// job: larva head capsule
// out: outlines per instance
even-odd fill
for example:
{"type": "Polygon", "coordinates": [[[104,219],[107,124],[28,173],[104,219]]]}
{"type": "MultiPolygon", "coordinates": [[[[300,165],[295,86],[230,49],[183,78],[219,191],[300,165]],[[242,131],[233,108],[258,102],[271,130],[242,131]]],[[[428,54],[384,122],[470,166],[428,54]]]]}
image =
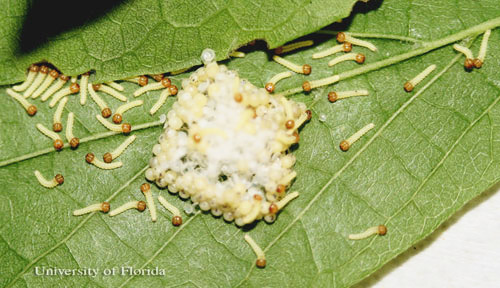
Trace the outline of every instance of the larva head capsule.
{"type": "Polygon", "coordinates": [[[73,83],[70,85],[70,89],[71,93],[78,93],[80,91],[80,87],[79,84],[75,83],[73,83]]]}
{"type": "Polygon", "coordinates": [[[162,78],[160,81],[163,87],[168,88],[171,86],[171,80],[168,78],[162,78]]]}
{"type": "Polygon", "coordinates": [[[150,191],[150,184],[148,183],[143,183],[140,187],[141,192],[145,193],[149,191],[150,191]]]}
{"type": "Polygon", "coordinates": [[[281,46],[279,47],[278,47],[274,49],[274,53],[279,55],[283,53],[283,47],[281,46]]]}
{"type": "Polygon", "coordinates": [[[139,76],[138,80],[138,84],[141,86],[146,86],[148,83],[148,78],[144,75],[140,76],[139,76]]]}
{"type": "Polygon", "coordinates": [[[312,116],[312,114],[311,110],[306,110],[307,118],[307,120],[311,120],[312,116]]]}
{"type": "Polygon", "coordinates": [[[59,186],[60,185],[64,183],[64,179],[63,175],[59,174],[57,174],[54,179],[55,179],[59,186]]]}
{"type": "MultiPolygon", "coordinates": [[[[276,86],[272,83],[268,83],[265,85],[265,89],[270,93],[272,93],[274,91],[275,87],[276,86]]],[[[239,102],[241,101],[236,101],[239,102]]]]}
{"type": "Polygon", "coordinates": [[[378,226],[378,230],[377,234],[380,235],[385,235],[387,232],[387,227],[384,225],[380,225],[378,226]]]}
{"type": "Polygon", "coordinates": [[[110,203],[108,202],[103,202],[101,205],[101,211],[104,213],[108,213],[110,210],[110,203]]]}
{"type": "Polygon", "coordinates": [[[276,214],[278,211],[278,207],[275,203],[271,203],[273,204],[270,204],[269,209],[269,213],[272,214],[276,214]]]}
{"type": "Polygon", "coordinates": [[[164,75],[162,74],[153,74],[155,75],[151,75],[155,81],[159,82],[163,80],[162,79],[164,78],[164,75]]]}
{"type": "Polygon", "coordinates": [[[358,53],[355,58],[355,61],[359,64],[361,64],[365,62],[365,55],[361,53],[358,53]]]}
{"type": "Polygon", "coordinates": [[[172,223],[174,226],[178,226],[182,225],[182,217],[177,215],[172,218],[172,223]]]}
{"type": "Polygon", "coordinates": [[[137,204],[137,210],[141,212],[145,210],[147,205],[146,204],[144,201],[138,201],[137,204]]]}
{"type": "Polygon", "coordinates": [[[466,58],[464,62],[464,68],[468,71],[472,70],[474,67],[474,61],[472,59],[468,58],[466,58]]]}
{"type": "Polygon", "coordinates": [[[110,108],[106,108],[102,110],[101,113],[102,117],[107,118],[109,118],[111,116],[112,112],[111,112],[110,108]]]}
{"type": "Polygon", "coordinates": [[[348,142],[344,140],[342,142],[341,140],[340,146],[339,144],[341,150],[344,151],[348,151],[350,147],[350,146],[349,142],[348,142]]]}
{"type": "Polygon", "coordinates": [[[125,134],[127,134],[131,132],[131,125],[129,123],[126,123],[122,124],[122,132],[125,134]]]}
{"type": "Polygon", "coordinates": [[[294,120],[288,120],[287,122],[286,120],[285,126],[287,129],[291,129],[294,128],[295,125],[294,120]]]}
{"type": "Polygon", "coordinates": [[[352,50],[352,44],[348,42],[344,42],[343,45],[343,51],[346,52],[351,52],[352,50]]]}
{"type": "Polygon", "coordinates": [[[58,149],[58,151],[62,149],[64,145],[63,141],[60,139],[58,139],[54,141],[53,146],[57,151],[58,149]]]}
{"type": "Polygon", "coordinates": [[[302,66],[303,74],[308,75],[311,73],[312,69],[310,65],[309,64],[305,64],[302,66]]]}
{"type": "Polygon", "coordinates": [[[98,91],[100,89],[101,85],[102,84],[92,84],[92,87],[94,91],[98,91]]]}
{"type": "Polygon", "coordinates": [[[55,70],[51,70],[49,74],[49,76],[55,79],[59,77],[59,73],[58,71],[54,69],[55,70]]]}
{"type": "Polygon", "coordinates": [[[108,152],[104,154],[103,157],[103,161],[106,163],[111,163],[113,159],[111,153],[108,152]]]}
{"type": "Polygon", "coordinates": [[[70,146],[72,149],[76,149],[79,145],[79,138],[75,137],[71,139],[70,142],[70,146]]]}
{"type": "Polygon", "coordinates": [[[62,131],[62,123],[54,123],[53,126],[53,130],[54,132],[58,132],[62,131]]]}
{"type": "Polygon", "coordinates": [[[336,102],[338,98],[338,96],[336,92],[332,91],[333,92],[329,92],[328,95],[328,100],[332,103],[336,102]]]}
{"type": "Polygon", "coordinates": [[[67,81],[71,78],[70,77],[66,75],[62,74],[58,77],[61,79],[61,80],[66,82],[67,81]]]}
{"type": "Polygon", "coordinates": [[[85,157],[86,162],[90,164],[91,163],[92,163],[95,157],[96,156],[92,153],[87,153],[85,157]]]}
{"type": "Polygon", "coordinates": [[[474,67],[478,69],[482,67],[483,63],[483,61],[480,61],[482,60],[476,58],[476,59],[473,60],[474,67]]]}
{"type": "Polygon", "coordinates": [[[170,95],[174,96],[178,93],[178,89],[177,86],[173,85],[172,85],[168,87],[170,95]]]}
{"type": "Polygon", "coordinates": [[[235,93],[234,96],[234,100],[237,102],[241,102],[243,99],[243,95],[240,93],[235,93]]]}
{"type": "Polygon", "coordinates": [[[266,264],[266,259],[265,259],[260,258],[256,260],[256,266],[259,268],[265,268],[266,264]]]}
{"type": "Polygon", "coordinates": [[[120,124],[122,121],[122,115],[120,114],[114,114],[112,118],[113,122],[116,124],[120,124]]]}
{"type": "Polygon", "coordinates": [[[31,66],[30,64],[29,71],[32,72],[36,72],[40,71],[40,66],[33,64],[31,66]]]}
{"type": "Polygon", "coordinates": [[[303,91],[308,92],[310,92],[312,89],[311,85],[309,81],[305,81],[302,85],[303,91]]]}
{"type": "Polygon", "coordinates": [[[413,84],[409,82],[406,82],[404,85],[404,90],[407,92],[411,92],[414,88],[413,84]]]}
{"type": "Polygon", "coordinates": [[[29,116],[33,116],[37,113],[37,109],[36,106],[32,105],[30,105],[27,110],[27,112],[29,116]]]}
{"type": "Polygon", "coordinates": [[[337,35],[336,40],[340,43],[344,43],[345,41],[346,36],[344,32],[339,32],[337,35]]]}
{"type": "Polygon", "coordinates": [[[49,67],[48,67],[44,65],[43,64],[40,68],[40,73],[45,74],[49,73],[50,70],[49,67]]]}

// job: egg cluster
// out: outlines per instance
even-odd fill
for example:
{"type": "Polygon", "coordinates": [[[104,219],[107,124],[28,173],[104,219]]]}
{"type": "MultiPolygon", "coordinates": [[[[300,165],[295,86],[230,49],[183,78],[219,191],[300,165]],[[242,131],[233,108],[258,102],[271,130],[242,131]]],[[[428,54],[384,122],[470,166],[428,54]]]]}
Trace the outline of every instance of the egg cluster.
{"type": "Polygon", "coordinates": [[[295,156],[289,153],[289,147],[299,141],[298,128],[311,117],[304,103],[297,103],[280,95],[271,95],[265,89],[256,87],[247,81],[240,78],[236,72],[212,61],[207,63],[182,82],[182,89],[167,116],[164,133],[160,136],[159,141],[153,148],[154,157],[149,162],[150,167],[146,172],[146,178],[161,187],[167,187],[171,193],[178,193],[183,200],[189,198],[204,211],[210,210],[214,216],[222,216],[227,221],[234,221],[239,227],[263,218],[268,223],[275,221],[275,214],[289,201],[298,196],[296,192],[285,195],[286,189],[297,175],[292,169],[295,162],[295,156]]]}

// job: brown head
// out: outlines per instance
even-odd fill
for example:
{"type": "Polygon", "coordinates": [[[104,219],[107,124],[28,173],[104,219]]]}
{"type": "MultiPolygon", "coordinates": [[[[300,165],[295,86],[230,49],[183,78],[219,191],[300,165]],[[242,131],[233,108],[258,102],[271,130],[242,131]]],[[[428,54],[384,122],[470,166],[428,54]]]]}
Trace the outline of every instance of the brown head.
{"type": "MultiPolygon", "coordinates": [[[[276,86],[272,83],[268,83],[265,85],[265,89],[270,93],[272,93],[274,91],[275,87],[276,86]]],[[[238,102],[240,102],[239,100],[238,102]]]]}
{"type": "Polygon", "coordinates": [[[138,201],[137,204],[137,210],[139,210],[141,212],[145,210],[147,205],[146,204],[144,201],[138,201]]]}
{"type": "Polygon", "coordinates": [[[266,264],[266,259],[260,258],[256,260],[256,266],[259,268],[265,268],[266,264]]]}
{"type": "Polygon", "coordinates": [[[163,87],[167,88],[171,86],[171,80],[168,78],[162,78],[160,81],[163,87]]]}
{"type": "Polygon", "coordinates": [[[235,93],[234,96],[234,100],[237,102],[241,102],[243,99],[243,97],[241,93],[235,93]]]}
{"type": "Polygon", "coordinates": [[[355,61],[359,64],[361,64],[365,62],[365,55],[361,53],[358,53],[355,58],[355,61]]]}
{"type": "Polygon", "coordinates": [[[58,184],[59,185],[60,185],[64,183],[64,179],[63,175],[59,174],[56,174],[54,179],[55,179],[58,184]]]}
{"type": "Polygon", "coordinates": [[[177,86],[173,85],[172,85],[169,87],[168,88],[170,95],[174,95],[173,96],[177,95],[178,91],[178,90],[177,86]]]}
{"type": "Polygon", "coordinates": [[[70,146],[72,149],[76,149],[79,145],[79,138],[75,137],[71,139],[70,142],[70,146]]]}
{"type": "Polygon", "coordinates": [[[312,89],[311,85],[309,81],[305,81],[302,85],[302,87],[303,91],[308,92],[310,92],[312,89]]]}
{"type": "Polygon", "coordinates": [[[469,71],[473,69],[474,67],[474,61],[472,59],[468,58],[466,58],[464,62],[464,68],[469,71]]]}
{"type": "Polygon", "coordinates": [[[53,123],[53,130],[54,132],[58,132],[62,131],[62,123],[58,122],[59,123],[53,123]]]}
{"type": "Polygon", "coordinates": [[[333,92],[329,92],[328,95],[328,100],[332,103],[336,102],[338,98],[338,96],[336,92],[332,91],[333,92]]]}
{"type": "Polygon", "coordinates": [[[94,161],[95,155],[92,153],[87,153],[85,157],[86,162],[88,163],[92,163],[94,161]]]}
{"type": "Polygon", "coordinates": [[[122,121],[122,115],[120,114],[114,114],[112,118],[112,121],[116,124],[120,124],[122,121]]]}
{"type": "Polygon", "coordinates": [[[63,148],[64,144],[62,140],[60,139],[58,139],[54,141],[53,145],[55,149],[59,151],[60,150],[63,148]]]}
{"type": "Polygon", "coordinates": [[[279,55],[283,53],[283,47],[281,46],[279,47],[278,47],[274,49],[274,53],[279,55]]]}
{"type": "Polygon", "coordinates": [[[54,69],[50,71],[49,76],[55,79],[59,77],[59,72],[56,70],[54,69]]]}
{"type": "Polygon", "coordinates": [[[285,126],[287,129],[291,129],[294,128],[295,122],[294,124],[294,120],[290,120],[292,119],[288,120],[285,122],[285,126]]]}
{"type": "Polygon", "coordinates": [[[345,38],[346,36],[344,32],[338,32],[336,39],[339,43],[341,43],[345,42],[345,38]]]}
{"type": "Polygon", "coordinates": [[[62,74],[58,77],[61,79],[61,80],[66,82],[67,81],[71,78],[70,77],[66,75],[62,74]]]}
{"type": "Polygon", "coordinates": [[[341,141],[339,146],[342,151],[348,151],[350,147],[349,141],[348,143],[346,140],[342,140],[344,141],[341,141]]]}
{"type": "Polygon", "coordinates": [[[378,228],[377,234],[380,235],[385,235],[387,232],[387,227],[384,225],[379,225],[378,228]]]}
{"type": "Polygon", "coordinates": [[[79,84],[75,83],[73,83],[70,85],[70,89],[71,93],[78,93],[80,91],[80,87],[79,84]]]}
{"type": "Polygon", "coordinates": [[[40,66],[33,64],[31,66],[30,64],[29,71],[32,72],[39,72],[40,70],[40,66]]]}
{"type": "Polygon", "coordinates": [[[108,202],[103,202],[101,205],[101,211],[104,213],[108,213],[110,210],[110,203],[108,202]]]}
{"type": "Polygon", "coordinates": [[[173,217],[172,220],[172,224],[175,226],[180,226],[182,223],[182,217],[177,215],[173,217]]]}
{"type": "Polygon", "coordinates": [[[111,163],[113,159],[111,153],[108,152],[104,154],[103,157],[103,161],[106,163],[111,163]]]}
{"type": "Polygon", "coordinates": [[[45,74],[49,73],[50,70],[49,67],[48,67],[44,65],[43,64],[40,68],[40,73],[45,74]]]}
{"type": "Polygon", "coordinates": [[[483,63],[483,61],[480,61],[482,60],[476,58],[476,59],[473,60],[474,67],[478,69],[482,67],[483,63]]]}
{"type": "Polygon", "coordinates": [[[407,92],[411,92],[414,88],[413,84],[408,81],[408,83],[407,81],[404,85],[404,90],[407,92]]]}
{"type": "Polygon", "coordinates": [[[305,111],[307,115],[307,120],[310,120],[312,118],[312,114],[311,110],[307,110],[305,111]]]}
{"type": "Polygon", "coordinates": [[[303,74],[308,75],[311,73],[312,69],[310,65],[308,64],[304,64],[302,67],[303,74]]]}
{"type": "Polygon", "coordinates": [[[111,116],[112,112],[110,108],[104,108],[101,112],[102,117],[107,118],[109,118],[111,116]]]}
{"type": "Polygon", "coordinates": [[[150,187],[151,188],[149,183],[143,183],[140,187],[141,192],[146,193],[150,191],[150,187]]]}
{"type": "Polygon", "coordinates": [[[37,113],[37,109],[36,106],[32,105],[30,105],[27,110],[27,112],[29,116],[33,116],[37,113]]]}
{"type": "Polygon", "coordinates": [[[125,134],[127,134],[131,132],[131,125],[129,123],[126,123],[122,124],[122,132],[125,134]]]}
{"type": "Polygon", "coordinates": [[[164,77],[164,75],[162,74],[155,74],[150,76],[154,77],[152,78],[154,79],[158,82],[160,82],[164,77]]]}
{"type": "Polygon", "coordinates": [[[275,203],[271,203],[269,207],[269,213],[272,214],[276,214],[278,211],[278,207],[275,203]]]}
{"type": "Polygon", "coordinates": [[[346,52],[351,52],[352,50],[352,44],[348,42],[344,42],[343,45],[343,51],[346,52]]]}
{"type": "Polygon", "coordinates": [[[98,91],[101,87],[101,84],[92,84],[92,87],[94,91],[98,91]]]}
{"type": "Polygon", "coordinates": [[[140,75],[142,76],[139,76],[138,80],[138,84],[141,86],[144,86],[148,84],[148,78],[144,75],[140,75]]]}

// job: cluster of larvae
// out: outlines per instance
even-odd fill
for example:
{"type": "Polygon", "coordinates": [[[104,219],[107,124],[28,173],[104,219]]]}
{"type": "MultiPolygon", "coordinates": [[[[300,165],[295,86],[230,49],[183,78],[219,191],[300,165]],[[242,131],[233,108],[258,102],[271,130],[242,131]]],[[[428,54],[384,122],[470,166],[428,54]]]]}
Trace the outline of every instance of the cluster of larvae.
{"type": "Polygon", "coordinates": [[[177,100],[168,113],[164,132],[153,149],[154,156],[150,161],[150,167],[146,172],[146,178],[161,187],[167,187],[171,193],[178,193],[183,200],[189,198],[204,211],[210,211],[215,216],[222,216],[227,221],[234,221],[236,225],[242,226],[263,218],[268,222],[274,222],[277,212],[291,200],[298,196],[297,192],[286,194],[286,190],[296,176],[296,172],[292,170],[296,158],[289,151],[290,146],[299,141],[298,129],[310,118],[310,112],[303,103],[297,103],[282,96],[269,94],[265,89],[259,88],[240,78],[237,73],[215,63],[213,50],[207,49],[201,54],[205,65],[192,73],[189,79],[184,79],[177,100]]]}

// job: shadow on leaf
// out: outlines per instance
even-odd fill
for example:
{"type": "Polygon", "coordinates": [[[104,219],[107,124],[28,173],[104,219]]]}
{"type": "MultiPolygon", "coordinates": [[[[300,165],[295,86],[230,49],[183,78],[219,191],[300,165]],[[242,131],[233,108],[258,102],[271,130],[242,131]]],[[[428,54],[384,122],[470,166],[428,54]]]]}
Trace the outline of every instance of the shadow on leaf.
{"type": "Polygon", "coordinates": [[[17,53],[21,54],[26,54],[31,52],[45,44],[49,43],[51,39],[63,33],[79,27],[87,25],[105,15],[120,6],[125,0],[111,0],[107,1],[89,0],[72,4],[73,3],[61,0],[48,1],[38,0],[33,0],[29,8],[19,35],[20,35],[17,53]]]}

